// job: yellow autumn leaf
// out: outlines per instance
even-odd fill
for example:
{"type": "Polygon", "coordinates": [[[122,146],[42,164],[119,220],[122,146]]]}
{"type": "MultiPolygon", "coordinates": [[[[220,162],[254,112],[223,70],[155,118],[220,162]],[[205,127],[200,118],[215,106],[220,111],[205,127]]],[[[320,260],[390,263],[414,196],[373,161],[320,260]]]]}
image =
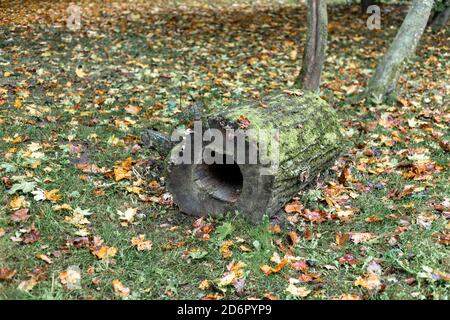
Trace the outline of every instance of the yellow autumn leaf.
{"type": "Polygon", "coordinates": [[[77,67],[75,71],[76,75],[80,78],[84,78],[86,75],[86,74],[83,69],[82,67],[77,67]]]}
{"type": "Polygon", "coordinates": [[[26,203],[25,198],[24,196],[14,196],[9,203],[9,206],[14,210],[21,209],[19,208],[26,207],[26,203]]]}
{"type": "Polygon", "coordinates": [[[72,210],[72,207],[68,204],[64,203],[66,204],[59,205],[55,205],[51,208],[55,211],[68,210],[72,210]]]}
{"type": "Polygon", "coordinates": [[[291,277],[289,285],[286,290],[288,292],[294,296],[302,298],[305,298],[308,294],[312,291],[304,287],[297,287],[296,284],[298,284],[300,281],[298,279],[292,278],[291,277]]]}
{"type": "Polygon", "coordinates": [[[138,251],[151,250],[152,248],[152,241],[150,240],[145,240],[145,235],[141,234],[136,237],[133,237],[131,241],[132,245],[136,247],[137,247],[138,251]]]}
{"type": "Polygon", "coordinates": [[[354,285],[363,287],[371,291],[377,291],[381,288],[382,284],[382,283],[378,275],[374,272],[369,271],[365,276],[359,277],[355,280],[354,285]]]}
{"type": "Polygon", "coordinates": [[[18,109],[22,108],[22,99],[19,97],[18,96],[15,100],[14,106],[16,106],[14,107],[18,109]]]}
{"type": "Polygon", "coordinates": [[[94,250],[94,255],[98,257],[101,260],[108,260],[113,257],[117,254],[117,248],[113,247],[103,246],[101,248],[95,251],[94,250]]]}
{"type": "Polygon", "coordinates": [[[51,201],[55,202],[60,200],[62,197],[62,195],[60,194],[58,189],[54,189],[50,191],[44,191],[45,198],[50,201],[51,201]]]}
{"type": "Polygon", "coordinates": [[[230,247],[234,245],[234,242],[230,240],[227,240],[223,242],[220,248],[220,252],[224,258],[228,258],[232,256],[233,252],[230,249],[230,247]]]}
{"type": "Polygon", "coordinates": [[[124,286],[120,280],[119,279],[115,279],[112,281],[112,285],[114,290],[115,295],[121,297],[128,297],[131,292],[131,291],[128,287],[124,286]]]}

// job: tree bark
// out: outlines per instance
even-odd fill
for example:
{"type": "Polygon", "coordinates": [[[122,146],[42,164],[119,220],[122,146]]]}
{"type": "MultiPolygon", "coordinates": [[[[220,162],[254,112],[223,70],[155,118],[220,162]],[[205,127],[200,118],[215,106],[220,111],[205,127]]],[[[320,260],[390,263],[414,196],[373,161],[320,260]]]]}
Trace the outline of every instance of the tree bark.
{"type": "Polygon", "coordinates": [[[399,30],[388,51],[378,66],[374,76],[370,79],[366,93],[373,98],[379,101],[383,101],[392,94],[395,90],[406,60],[413,55],[426,26],[433,6],[434,0],[414,0],[410,9],[404,21],[399,30]]]}
{"type": "Polygon", "coordinates": [[[328,21],[326,0],[308,0],[308,9],[307,22],[308,26],[307,41],[306,47],[304,51],[302,67],[300,74],[296,81],[297,86],[305,90],[315,91],[319,90],[321,74],[322,72],[325,59],[328,32],[327,29],[328,21]]]}
{"type": "Polygon", "coordinates": [[[195,131],[188,134],[182,142],[174,147],[168,158],[167,171],[167,187],[180,211],[196,216],[219,215],[228,212],[238,211],[253,222],[259,222],[264,214],[272,216],[299,191],[316,181],[319,174],[330,167],[342,149],[342,139],[336,114],[322,99],[312,93],[306,93],[302,96],[282,93],[271,95],[262,102],[251,101],[210,116],[207,124],[203,128],[203,132],[209,128],[218,129],[226,138],[219,145],[226,145],[227,141],[231,143],[232,151],[210,146],[210,142],[203,142],[200,153],[204,154],[206,149],[213,149],[215,156],[221,157],[221,153],[229,164],[207,164],[200,162],[189,164],[178,162],[179,156],[192,148],[195,131]],[[274,130],[278,132],[269,142],[272,146],[279,146],[279,153],[270,148],[263,149],[261,143],[255,141],[259,129],[274,130]],[[240,131],[245,133],[245,162],[239,162],[238,152],[243,150],[238,148],[235,136],[229,135],[229,130],[242,128],[242,118],[247,125],[240,131]],[[254,146],[258,152],[258,163],[249,163],[250,146],[254,146]]]}
{"type": "Polygon", "coordinates": [[[439,31],[447,25],[450,15],[450,1],[445,2],[445,6],[444,10],[436,13],[433,18],[431,22],[431,27],[434,33],[439,31]]]}

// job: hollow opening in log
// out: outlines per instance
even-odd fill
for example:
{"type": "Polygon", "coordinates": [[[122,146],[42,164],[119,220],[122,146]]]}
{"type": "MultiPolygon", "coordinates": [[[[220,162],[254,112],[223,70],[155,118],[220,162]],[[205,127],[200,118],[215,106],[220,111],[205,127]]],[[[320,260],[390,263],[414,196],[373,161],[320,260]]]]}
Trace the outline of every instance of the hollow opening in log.
{"type": "Polygon", "coordinates": [[[214,198],[228,202],[235,202],[238,200],[242,190],[243,182],[243,176],[239,166],[232,160],[223,155],[223,159],[222,163],[204,164],[197,165],[195,169],[195,180],[202,190],[214,197],[214,198]]]}

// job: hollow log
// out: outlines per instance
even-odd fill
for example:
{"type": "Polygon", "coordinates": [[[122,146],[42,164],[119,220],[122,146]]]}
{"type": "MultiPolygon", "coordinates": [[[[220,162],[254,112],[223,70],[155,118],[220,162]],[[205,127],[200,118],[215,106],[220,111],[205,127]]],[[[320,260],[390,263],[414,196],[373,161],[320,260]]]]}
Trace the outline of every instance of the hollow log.
{"type": "Polygon", "coordinates": [[[173,148],[168,157],[167,170],[167,186],[180,210],[195,216],[218,215],[228,212],[238,211],[254,223],[259,222],[264,214],[271,216],[277,213],[294,195],[314,182],[321,172],[328,169],[340,153],[342,146],[342,138],[337,117],[333,109],[324,101],[313,93],[275,93],[262,100],[245,102],[209,116],[207,123],[194,125],[194,129],[187,132],[180,143],[173,148]],[[219,132],[224,139],[217,138],[219,132]],[[198,137],[203,134],[203,138],[201,142],[198,137]],[[208,131],[216,132],[211,135],[208,131]]]}

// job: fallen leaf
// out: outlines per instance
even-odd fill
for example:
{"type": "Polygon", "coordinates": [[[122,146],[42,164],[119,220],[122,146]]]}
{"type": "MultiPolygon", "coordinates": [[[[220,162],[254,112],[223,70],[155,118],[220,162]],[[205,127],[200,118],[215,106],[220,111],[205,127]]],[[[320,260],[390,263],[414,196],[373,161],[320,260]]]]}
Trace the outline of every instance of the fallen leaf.
{"type": "Polygon", "coordinates": [[[81,288],[80,281],[81,283],[81,271],[78,266],[70,266],[64,271],[59,273],[59,278],[61,282],[66,288],[70,290],[79,289],[81,288]]]}
{"type": "Polygon", "coordinates": [[[356,244],[368,241],[375,238],[376,237],[374,234],[366,232],[353,232],[348,234],[351,240],[352,241],[356,244]]]}
{"type": "Polygon", "coordinates": [[[285,212],[288,213],[301,213],[303,209],[303,205],[297,200],[290,203],[286,204],[285,208],[285,212]]]}
{"type": "Polygon", "coordinates": [[[23,222],[27,221],[30,217],[29,213],[28,215],[29,209],[25,208],[24,208],[14,212],[14,213],[10,215],[10,219],[15,222],[23,222]]]}
{"type": "Polygon", "coordinates": [[[225,259],[229,258],[231,257],[233,253],[230,249],[230,247],[234,245],[234,242],[230,240],[227,240],[223,242],[220,248],[220,252],[225,259]]]}
{"type": "Polygon", "coordinates": [[[116,279],[115,278],[112,282],[112,284],[114,291],[115,295],[121,297],[126,297],[130,295],[131,290],[127,287],[124,286],[120,280],[116,279]]]}
{"type": "Polygon", "coordinates": [[[60,194],[58,189],[54,189],[50,191],[44,191],[44,195],[46,199],[47,200],[55,202],[60,200],[62,197],[62,195],[60,194]]]}
{"type": "Polygon", "coordinates": [[[38,254],[35,256],[39,259],[44,261],[45,262],[49,264],[52,264],[53,262],[51,258],[44,254],[38,254]]]}
{"type": "Polygon", "coordinates": [[[294,278],[290,278],[289,283],[290,281],[289,285],[286,290],[288,292],[294,296],[297,297],[304,298],[309,295],[309,293],[312,291],[304,287],[298,287],[295,285],[301,282],[299,280],[294,278]]]}
{"type": "Polygon", "coordinates": [[[12,270],[6,267],[2,267],[4,268],[0,268],[0,281],[2,281],[11,280],[16,274],[17,273],[16,270],[12,270]]]}
{"type": "Polygon", "coordinates": [[[32,290],[38,283],[38,281],[37,277],[32,276],[30,279],[22,281],[18,286],[17,289],[23,291],[28,292],[32,290]]]}
{"type": "Polygon", "coordinates": [[[354,285],[363,287],[371,291],[376,291],[376,292],[380,290],[382,286],[382,283],[379,277],[376,273],[372,272],[368,272],[365,276],[359,277],[355,280],[354,285]]]}
{"type": "Polygon", "coordinates": [[[32,244],[36,242],[40,239],[41,235],[39,231],[36,229],[34,225],[32,225],[30,229],[24,234],[22,238],[22,242],[25,244],[32,244]]]}
{"type": "Polygon", "coordinates": [[[145,240],[145,236],[146,235],[142,234],[135,237],[133,237],[131,241],[132,245],[135,246],[136,246],[138,251],[142,251],[146,250],[148,251],[152,249],[152,245],[153,245],[151,240],[145,240]]]}

